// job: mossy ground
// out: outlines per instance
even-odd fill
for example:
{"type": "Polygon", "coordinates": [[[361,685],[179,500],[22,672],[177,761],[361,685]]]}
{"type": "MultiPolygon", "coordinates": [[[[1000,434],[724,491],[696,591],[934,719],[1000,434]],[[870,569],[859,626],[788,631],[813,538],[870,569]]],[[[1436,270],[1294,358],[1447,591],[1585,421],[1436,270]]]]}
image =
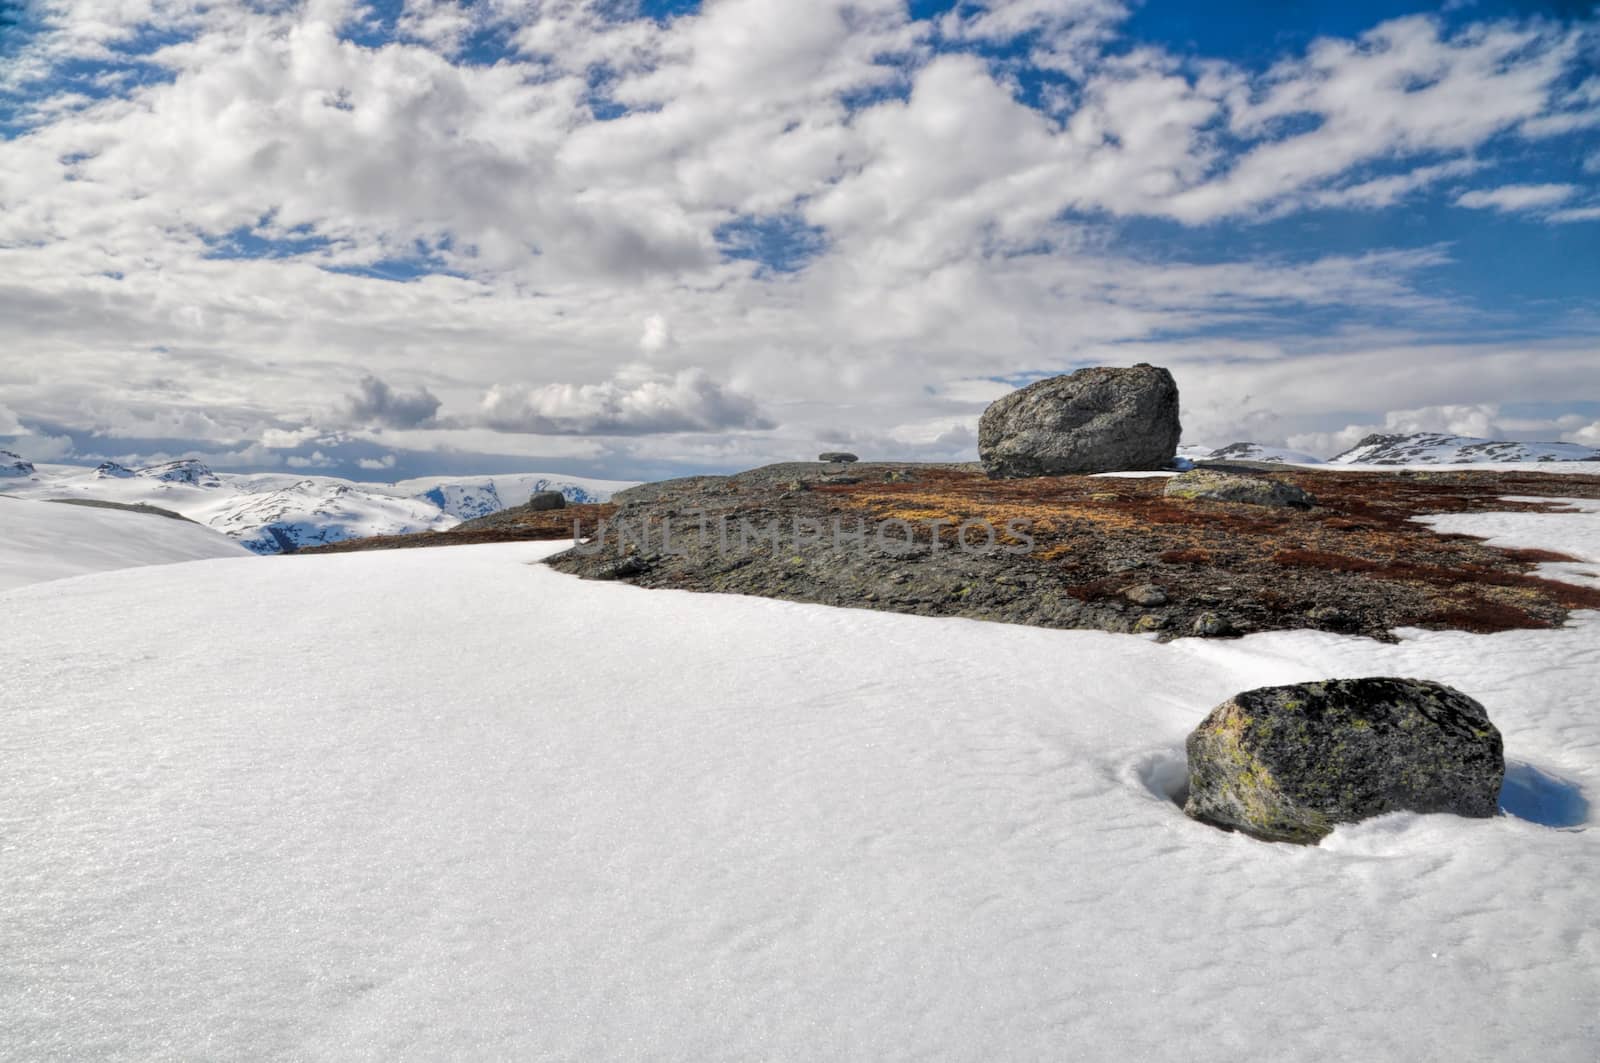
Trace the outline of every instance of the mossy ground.
{"type": "MultiPolygon", "coordinates": [[[[1489,632],[1560,625],[1574,609],[1600,608],[1600,590],[1541,578],[1534,571],[1539,562],[1573,560],[1548,551],[1498,550],[1470,537],[1440,534],[1413,519],[1420,515],[1488,511],[1540,511],[1544,503],[1508,501],[1508,496],[1600,498],[1600,476],[1498,471],[1370,472],[1275,469],[1265,474],[1299,485],[1317,498],[1316,508],[1303,510],[1163,497],[1165,479],[1071,476],[995,481],[970,468],[890,464],[854,466],[844,478],[823,466],[798,464],[659,485],[625,506],[576,506],[543,514],[514,509],[447,533],[351,542],[313,552],[571,537],[575,523],[591,534],[603,520],[674,521],[681,530],[697,512],[759,523],[905,521],[915,529],[917,550],[901,557],[811,544],[772,550],[757,545],[739,557],[712,550],[650,559],[623,577],[642,585],[759,595],[931,615],[955,615],[1040,625],[1184,635],[1206,617],[1225,619],[1219,633],[1308,627],[1384,638],[1401,626],[1489,632]],[[982,520],[997,529],[996,547],[1017,546],[1007,527],[1024,527],[1032,545],[1027,553],[970,554],[956,548],[961,523],[982,520]],[[1168,600],[1157,608],[1134,605],[1122,597],[1130,587],[1159,586],[1168,600]]],[[[595,556],[554,558],[555,567],[584,576],[602,575],[637,548],[623,545],[595,556]]]]}

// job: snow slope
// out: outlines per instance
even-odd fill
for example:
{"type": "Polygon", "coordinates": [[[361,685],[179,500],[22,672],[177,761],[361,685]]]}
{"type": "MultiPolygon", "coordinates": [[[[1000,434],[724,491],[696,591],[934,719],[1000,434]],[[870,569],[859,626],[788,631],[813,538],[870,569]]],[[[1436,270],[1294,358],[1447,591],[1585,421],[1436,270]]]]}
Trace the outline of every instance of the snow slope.
{"type": "Polygon", "coordinates": [[[1516,463],[1539,463],[1585,461],[1600,462],[1600,449],[1573,443],[1534,443],[1493,440],[1433,433],[1406,435],[1369,435],[1354,447],[1331,459],[1330,463],[1370,465],[1516,463]]]}
{"type": "Polygon", "coordinates": [[[129,567],[166,564],[210,558],[239,557],[247,552],[226,538],[200,525],[157,515],[15,499],[0,495],[0,591],[28,584],[129,567]]]}
{"type": "Polygon", "coordinates": [[[370,536],[447,530],[464,520],[524,503],[535,490],[560,490],[572,502],[602,501],[633,483],[538,473],[415,479],[391,484],[355,483],[331,477],[216,473],[195,460],[182,460],[136,470],[108,462],[96,468],[58,465],[32,466],[0,481],[0,492],[27,498],[71,497],[153,505],[177,512],[224,533],[257,554],[370,536]]]}
{"type": "MultiPolygon", "coordinates": [[[[1565,629],[1484,636],[1412,632],[1397,646],[1310,632],[1173,643],[581,582],[528,563],[556,546],[515,544],[136,569],[0,593],[5,770],[1,772],[0,1059],[417,1059],[1402,1059],[1591,1061],[1600,1038],[1600,831],[1559,829],[1593,824],[1600,751],[1600,616],[1586,613],[1565,629]],[[1506,736],[1513,815],[1485,821],[1399,815],[1340,829],[1319,848],[1271,845],[1190,822],[1169,800],[1187,731],[1228,694],[1263,683],[1385,672],[1448,681],[1482,699],[1506,736]]],[[[1568,525],[1530,514],[1520,534],[1559,549],[1568,525]]]]}

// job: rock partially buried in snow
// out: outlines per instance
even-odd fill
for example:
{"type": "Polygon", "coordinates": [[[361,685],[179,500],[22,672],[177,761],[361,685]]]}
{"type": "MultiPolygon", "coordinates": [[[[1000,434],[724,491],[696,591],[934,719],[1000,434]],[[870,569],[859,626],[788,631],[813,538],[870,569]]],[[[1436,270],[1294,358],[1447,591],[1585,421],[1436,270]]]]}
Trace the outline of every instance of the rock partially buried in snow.
{"type": "Polygon", "coordinates": [[[562,492],[546,490],[547,491],[537,491],[532,494],[527,505],[530,510],[539,511],[559,510],[566,507],[566,498],[562,492]]]}
{"type": "Polygon", "coordinates": [[[1190,817],[1269,840],[1316,844],[1336,826],[1395,811],[1444,812],[1479,818],[1495,816],[1505,771],[1502,738],[1481,704],[1457,690],[1434,682],[1395,678],[1365,678],[1262,688],[1242,693],[1215,708],[1187,740],[1190,786],[1185,811],[1190,817]]]}
{"type": "Polygon", "coordinates": [[[1309,509],[1316,503],[1314,497],[1296,485],[1266,477],[1253,476],[1202,468],[1175,476],[1167,482],[1163,492],[1167,497],[1194,500],[1199,499],[1264,506],[1309,509]]]}
{"type": "Polygon", "coordinates": [[[1178,388],[1169,370],[1143,364],[1128,368],[1097,367],[1037,382],[993,402],[980,419],[979,453],[990,478],[1012,478],[1168,468],[1174,460],[1180,433],[1178,388]]]}

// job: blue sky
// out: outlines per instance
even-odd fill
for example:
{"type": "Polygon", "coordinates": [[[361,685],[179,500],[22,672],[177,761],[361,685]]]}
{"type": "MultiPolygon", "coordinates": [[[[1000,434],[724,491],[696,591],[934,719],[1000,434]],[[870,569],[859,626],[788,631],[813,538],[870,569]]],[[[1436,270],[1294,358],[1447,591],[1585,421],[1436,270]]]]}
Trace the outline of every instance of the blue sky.
{"type": "Polygon", "coordinates": [[[0,26],[0,446],[46,462],[200,457],[219,468],[393,478],[424,473],[550,469],[630,478],[734,467],[842,446],[881,457],[970,458],[981,409],[1014,383],[1091,364],[1165,363],[1180,379],[1187,442],[1259,441],[1332,454],[1368,432],[1432,430],[1600,443],[1600,237],[1600,27],[1593,4],[1556,2],[1395,3],[831,0],[660,0],[408,0],[222,4],[47,0],[0,26]]]}

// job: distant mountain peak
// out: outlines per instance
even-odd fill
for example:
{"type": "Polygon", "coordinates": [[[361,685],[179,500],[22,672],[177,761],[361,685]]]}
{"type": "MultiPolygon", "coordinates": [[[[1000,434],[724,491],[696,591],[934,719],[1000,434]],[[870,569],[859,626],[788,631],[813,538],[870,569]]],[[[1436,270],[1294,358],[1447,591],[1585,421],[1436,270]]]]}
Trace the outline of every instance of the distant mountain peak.
{"type": "Polygon", "coordinates": [[[1290,464],[1322,464],[1324,459],[1311,454],[1286,448],[1269,446],[1251,442],[1236,442],[1212,451],[1206,457],[1194,460],[1222,460],[1249,461],[1290,464]]]}
{"type": "Polygon", "coordinates": [[[140,470],[138,475],[157,480],[166,483],[175,483],[201,487],[221,487],[221,482],[211,469],[196,459],[181,459],[172,462],[146,467],[140,470]]]}
{"type": "Polygon", "coordinates": [[[1350,449],[1331,459],[1331,463],[1371,465],[1500,463],[1600,461],[1600,449],[1574,443],[1505,441],[1440,433],[1399,434],[1377,433],[1366,436],[1350,449]]]}
{"type": "Polygon", "coordinates": [[[34,465],[19,455],[8,450],[0,450],[0,477],[17,477],[32,476],[36,471],[34,465]]]}

